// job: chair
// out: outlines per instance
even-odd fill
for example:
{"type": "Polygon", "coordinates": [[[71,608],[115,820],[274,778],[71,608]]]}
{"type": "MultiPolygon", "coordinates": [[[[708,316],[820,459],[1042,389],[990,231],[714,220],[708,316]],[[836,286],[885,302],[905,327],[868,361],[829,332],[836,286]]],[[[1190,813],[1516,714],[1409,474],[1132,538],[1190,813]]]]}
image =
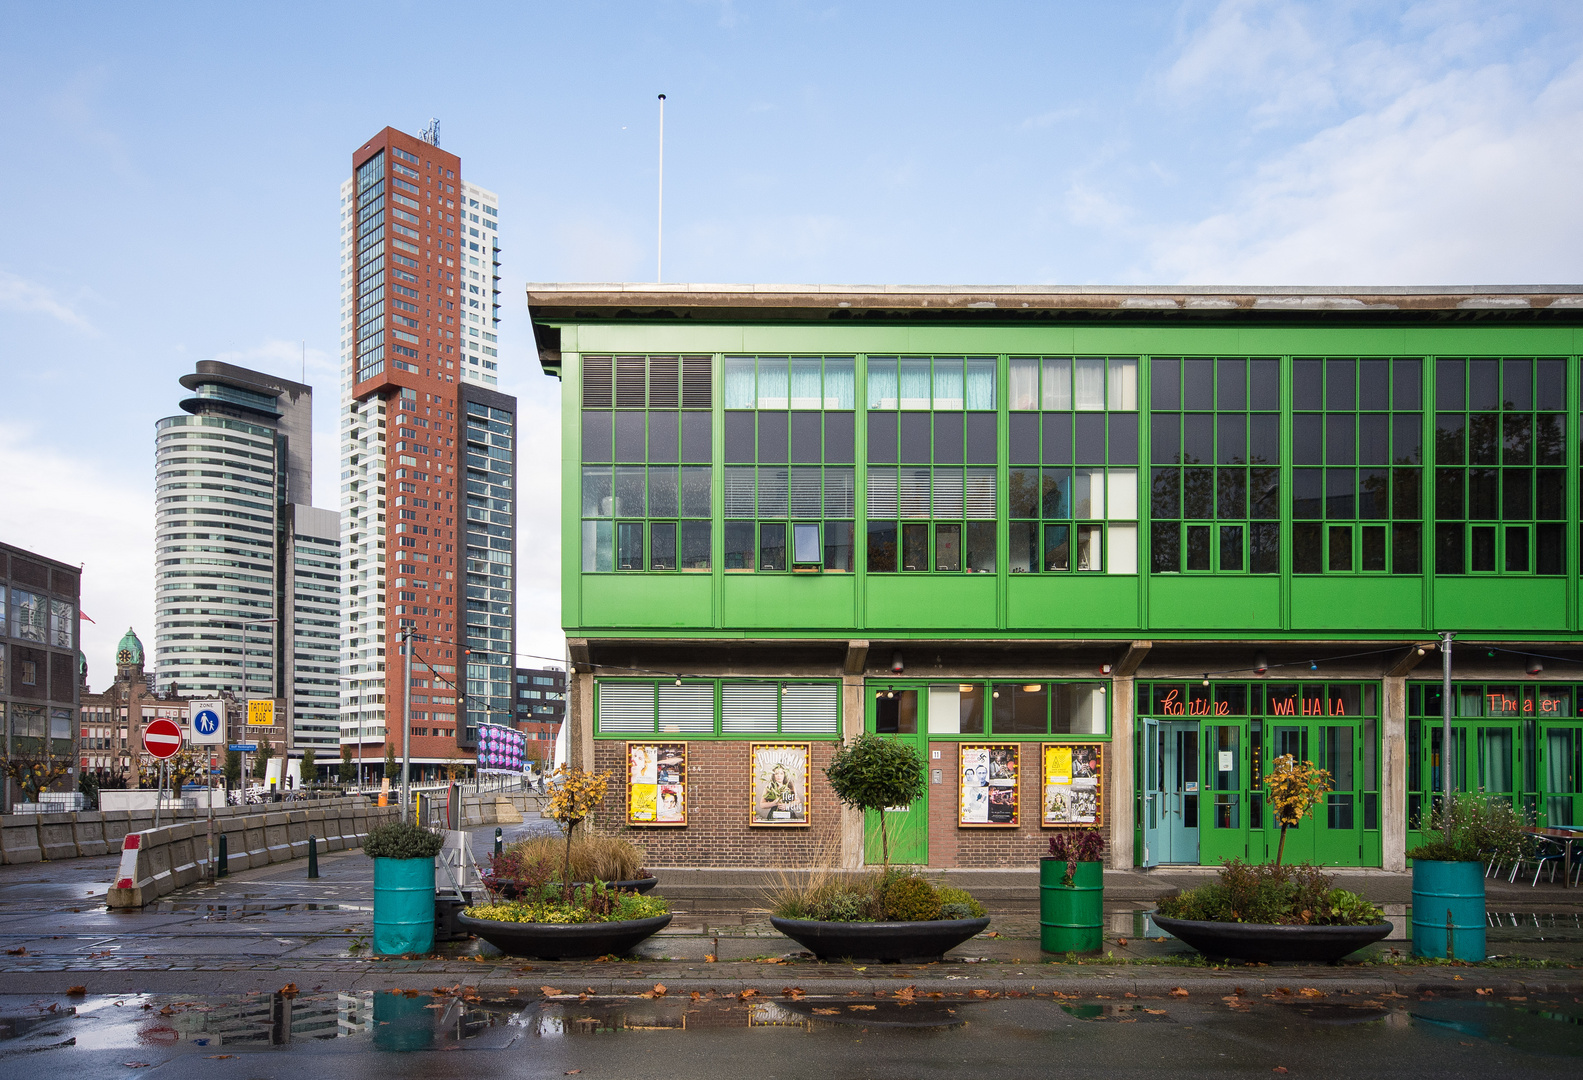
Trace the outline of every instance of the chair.
{"type": "Polygon", "coordinates": [[[1528,863],[1534,864],[1535,872],[1531,886],[1536,887],[1540,875],[1548,863],[1550,868],[1550,881],[1554,881],[1555,869],[1558,864],[1564,864],[1565,849],[1562,843],[1552,838],[1540,835],[1534,837],[1535,844],[1531,850],[1518,858],[1514,863],[1509,880],[1514,882],[1518,873],[1528,863]]]}

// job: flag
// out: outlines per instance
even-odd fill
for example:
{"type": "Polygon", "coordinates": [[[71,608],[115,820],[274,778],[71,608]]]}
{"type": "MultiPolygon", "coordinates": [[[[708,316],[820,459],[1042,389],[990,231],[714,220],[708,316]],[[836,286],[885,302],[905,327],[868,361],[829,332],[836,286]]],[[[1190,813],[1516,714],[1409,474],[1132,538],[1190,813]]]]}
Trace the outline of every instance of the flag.
{"type": "Polygon", "coordinates": [[[85,612],[79,610],[79,616],[80,620],[85,620],[91,623],[95,623],[95,620],[91,619],[91,617],[87,616],[85,612]]]}

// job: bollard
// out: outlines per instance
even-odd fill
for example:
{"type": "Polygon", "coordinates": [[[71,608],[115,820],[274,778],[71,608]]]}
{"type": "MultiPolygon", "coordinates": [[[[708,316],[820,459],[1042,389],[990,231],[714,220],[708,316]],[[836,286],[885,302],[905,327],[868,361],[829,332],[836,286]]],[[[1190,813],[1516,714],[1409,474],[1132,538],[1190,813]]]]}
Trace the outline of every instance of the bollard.
{"type": "Polygon", "coordinates": [[[497,827],[494,833],[494,853],[499,856],[503,851],[503,832],[501,828],[497,827]]]}
{"type": "Polygon", "coordinates": [[[319,878],[317,855],[317,837],[311,833],[308,838],[308,879],[315,879],[319,878]]]}
{"type": "Polygon", "coordinates": [[[229,860],[227,838],[223,831],[219,838],[217,864],[217,877],[228,877],[228,866],[229,860]]]}

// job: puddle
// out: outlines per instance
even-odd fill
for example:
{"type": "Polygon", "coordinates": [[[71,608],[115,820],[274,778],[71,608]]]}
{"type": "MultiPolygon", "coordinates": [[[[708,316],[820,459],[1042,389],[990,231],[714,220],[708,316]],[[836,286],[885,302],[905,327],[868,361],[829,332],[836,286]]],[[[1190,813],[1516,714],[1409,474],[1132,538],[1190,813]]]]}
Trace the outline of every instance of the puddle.
{"type": "Polygon", "coordinates": [[[1060,1008],[1068,1015],[1080,1020],[1095,1022],[1112,1021],[1116,1022],[1175,1023],[1164,1009],[1136,1004],[1080,1003],[1070,1003],[1062,1002],[1060,1008]]]}
{"type": "Polygon", "coordinates": [[[1407,1012],[1413,1023],[1427,1029],[1458,1037],[1460,1042],[1475,1039],[1543,1056],[1583,1057],[1583,1012],[1539,1003],[1466,1000],[1418,1001],[1408,1007],[1407,1012]]]}

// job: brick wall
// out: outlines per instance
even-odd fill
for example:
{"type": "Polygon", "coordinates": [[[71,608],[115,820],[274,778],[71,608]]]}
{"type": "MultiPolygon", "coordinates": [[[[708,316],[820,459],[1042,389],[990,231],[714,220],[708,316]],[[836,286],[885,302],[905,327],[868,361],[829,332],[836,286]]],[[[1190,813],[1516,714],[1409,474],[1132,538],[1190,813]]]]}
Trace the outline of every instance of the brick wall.
{"type": "MultiPolygon", "coordinates": [[[[810,759],[810,825],[806,827],[756,827],[749,824],[751,802],[750,741],[697,741],[688,743],[686,800],[688,823],[684,826],[627,826],[626,821],[627,794],[626,743],[618,740],[594,740],[594,771],[611,771],[612,778],[604,803],[594,817],[599,834],[622,836],[645,850],[648,867],[793,867],[814,865],[821,856],[821,837],[827,847],[838,826],[841,809],[823,776],[838,744],[831,741],[812,741],[810,759]]],[[[839,849],[822,855],[838,860],[839,849]]],[[[676,741],[674,736],[658,741],[676,741]]]]}

